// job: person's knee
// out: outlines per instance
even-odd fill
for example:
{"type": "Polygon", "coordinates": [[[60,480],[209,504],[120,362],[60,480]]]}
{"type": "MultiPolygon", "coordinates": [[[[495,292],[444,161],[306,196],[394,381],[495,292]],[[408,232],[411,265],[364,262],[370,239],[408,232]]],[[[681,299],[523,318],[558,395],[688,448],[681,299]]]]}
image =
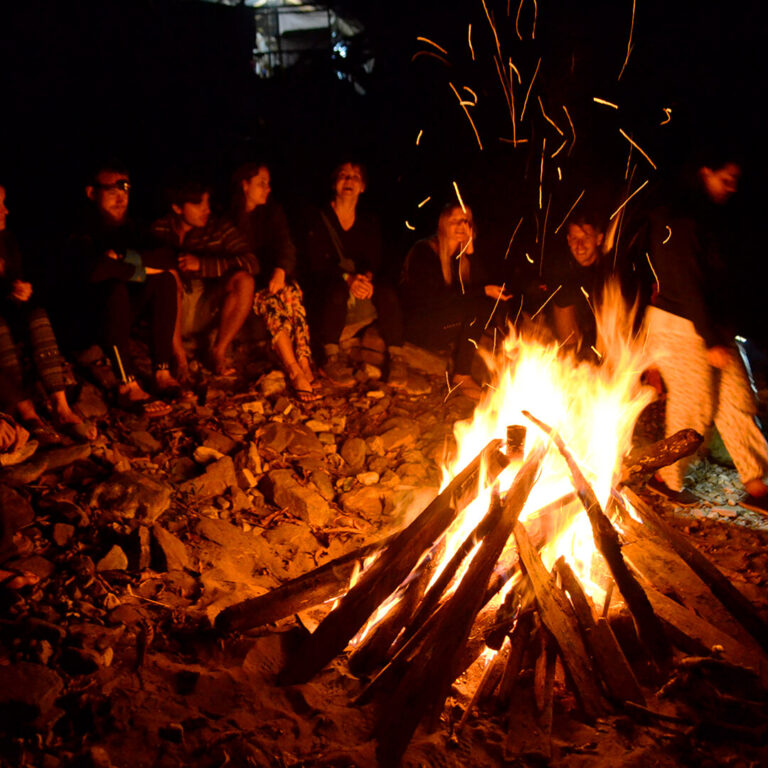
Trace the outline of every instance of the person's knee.
{"type": "Polygon", "coordinates": [[[255,281],[253,276],[244,270],[238,270],[228,278],[226,286],[226,292],[242,298],[252,299],[255,291],[255,281]]]}

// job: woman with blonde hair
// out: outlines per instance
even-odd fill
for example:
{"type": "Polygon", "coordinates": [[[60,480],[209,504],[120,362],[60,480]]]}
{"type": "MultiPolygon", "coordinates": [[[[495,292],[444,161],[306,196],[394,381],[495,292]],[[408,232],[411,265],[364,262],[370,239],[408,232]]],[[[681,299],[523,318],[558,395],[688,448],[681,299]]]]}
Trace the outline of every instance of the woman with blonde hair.
{"type": "Polygon", "coordinates": [[[415,344],[438,352],[452,346],[453,384],[459,386],[462,393],[478,399],[481,389],[470,374],[475,350],[485,328],[493,313],[495,302],[508,300],[510,296],[499,286],[486,283],[475,250],[476,231],[471,208],[457,204],[449,204],[441,211],[436,234],[415,243],[406,257],[401,280],[401,293],[405,319],[405,338],[415,344]]]}

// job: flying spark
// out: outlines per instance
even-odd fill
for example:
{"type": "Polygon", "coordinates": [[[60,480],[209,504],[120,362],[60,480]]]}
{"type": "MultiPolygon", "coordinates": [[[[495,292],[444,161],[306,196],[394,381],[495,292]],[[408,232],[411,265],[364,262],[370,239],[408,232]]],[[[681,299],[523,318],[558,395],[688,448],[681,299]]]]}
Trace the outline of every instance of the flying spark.
{"type": "Polygon", "coordinates": [[[487,7],[485,0],[482,0],[483,7],[485,11],[487,18],[495,39],[497,51],[498,51],[500,56],[500,45],[499,40],[496,29],[490,14],[487,7]]]}
{"type": "Polygon", "coordinates": [[[599,359],[602,359],[602,355],[594,345],[591,346],[592,351],[596,354],[599,359]]]}
{"type": "Polygon", "coordinates": [[[419,131],[419,132],[416,139],[416,145],[418,146],[422,137],[423,133],[423,129],[419,131]]]}
{"type": "Polygon", "coordinates": [[[559,291],[562,287],[562,283],[555,290],[545,301],[536,312],[532,315],[530,319],[533,320],[544,308],[549,302],[559,291]]]}
{"type": "Polygon", "coordinates": [[[641,153],[653,168],[655,170],[657,170],[657,167],[645,151],[627,134],[624,130],[620,128],[619,131],[624,138],[634,147],[641,153]]]}
{"type": "Polygon", "coordinates": [[[519,21],[522,8],[525,0],[520,0],[520,2],[517,13],[515,23],[515,29],[518,37],[522,42],[522,36],[519,29],[519,21]]]}
{"type": "Polygon", "coordinates": [[[472,43],[472,25],[471,22],[468,26],[468,44],[471,54],[472,61],[476,60],[475,59],[475,55],[472,43]]]}
{"type": "Polygon", "coordinates": [[[631,53],[632,47],[632,38],[634,26],[636,5],[636,0],[633,0],[632,11],[631,23],[626,56],[617,79],[620,80],[623,73],[628,62],[631,53]]]}
{"type": "MultiPolygon", "coordinates": [[[[517,76],[518,84],[521,84],[521,77],[519,71],[512,61],[510,56],[508,63],[509,68],[511,73],[513,70],[517,76]]],[[[510,81],[512,81],[511,74],[510,75],[510,81]]]]}
{"type": "Polygon", "coordinates": [[[618,105],[614,103],[608,101],[597,97],[593,97],[593,101],[600,104],[611,107],[614,109],[618,110],[618,105]]]}
{"type": "Polygon", "coordinates": [[[470,123],[481,151],[483,150],[483,146],[474,122],[467,108],[467,104],[470,103],[462,100],[458,92],[453,84],[449,82],[450,87],[458,99],[460,105],[464,111],[466,116],[470,123]]]}
{"type": "Polygon", "coordinates": [[[573,140],[570,148],[569,149],[568,154],[570,155],[576,140],[576,134],[574,125],[572,121],[569,113],[565,105],[562,105],[562,107],[568,120],[573,136],[573,140]]]}
{"type": "Polygon", "coordinates": [[[533,0],[534,4],[534,17],[532,29],[532,33],[531,40],[535,39],[535,33],[537,18],[538,7],[537,4],[537,0],[533,0]]]}
{"type": "Polygon", "coordinates": [[[537,64],[526,94],[520,118],[521,123],[522,123],[530,94],[533,84],[538,73],[541,62],[541,57],[539,57],[537,64]]]}
{"type": "Polygon", "coordinates": [[[559,127],[546,113],[544,109],[542,101],[540,96],[537,96],[538,101],[542,114],[547,122],[549,122],[561,136],[565,136],[563,132],[559,127]]]}
{"type": "Polygon", "coordinates": [[[657,293],[660,291],[660,282],[657,274],[653,266],[650,256],[648,252],[646,252],[646,258],[655,280],[657,293]]]}
{"type": "Polygon", "coordinates": [[[660,125],[664,125],[670,122],[671,121],[671,117],[672,109],[670,108],[663,108],[663,110],[665,114],[665,118],[660,124],[660,125]]]}
{"type": "Polygon", "coordinates": [[[477,94],[471,88],[467,86],[463,86],[463,89],[469,92],[472,97],[474,98],[474,102],[469,103],[473,106],[477,105],[478,99],[477,94]]]}
{"type": "Polygon", "coordinates": [[[505,253],[504,260],[506,260],[509,254],[511,247],[513,241],[523,221],[523,217],[521,216],[513,232],[511,237],[507,248],[505,253]]]}
{"type": "Polygon", "coordinates": [[[611,220],[625,207],[630,200],[648,184],[648,180],[646,180],[619,206],[609,218],[611,220]]]}
{"type": "Polygon", "coordinates": [[[585,193],[585,189],[583,189],[563,219],[559,226],[555,229],[555,234],[557,234],[566,222],[570,215],[585,193]]]}
{"type": "Polygon", "coordinates": [[[466,215],[466,208],[461,196],[457,183],[454,180],[452,183],[459,203],[463,211],[466,215]]]}
{"type": "Polygon", "coordinates": [[[484,327],[484,332],[488,327],[492,319],[501,298],[504,292],[505,287],[505,283],[502,283],[494,305],[492,310],[486,323],[484,327]]]}
{"type": "Polygon", "coordinates": [[[427,43],[433,46],[447,56],[448,54],[447,50],[428,38],[419,36],[419,37],[415,38],[419,41],[427,43]]]}
{"type": "Polygon", "coordinates": [[[529,253],[526,252],[525,255],[526,260],[530,263],[532,264],[534,263],[534,259],[530,257],[529,253]]]}
{"type": "Polygon", "coordinates": [[[544,156],[546,144],[546,137],[544,137],[542,145],[542,149],[540,167],[539,197],[539,209],[543,208],[542,207],[542,192],[543,178],[544,160],[544,156]]]}
{"type": "Polygon", "coordinates": [[[406,220],[405,219],[405,224],[406,228],[412,231],[415,231],[416,227],[412,225],[406,220]]]}
{"type": "Polygon", "coordinates": [[[431,200],[431,196],[429,196],[419,203],[417,207],[420,208],[424,206],[427,202],[431,200]]]}
{"type": "Polygon", "coordinates": [[[522,311],[524,300],[524,294],[521,295],[520,305],[517,313],[515,318],[514,325],[516,326],[520,315],[522,311]]]}
{"type": "Polygon", "coordinates": [[[662,242],[662,244],[666,244],[670,239],[672,235],[672,230],[667,224],[666,228],[667,232],[667,236],[666,237],[662,242]]]}
{"type": "Polygon", "coordinates": [[[568,141],[567,137],[561,144],[558,148],[550,157],[550,159],[554,159],[561,150],[565,147],[568,142],[568,141]]]}
{"type": "Polygon", "coordinates": [[[562,172],[560,166],[558,166],[556,170],[557,170],[558,180],[561,181],[562,181],[562,172]]]}

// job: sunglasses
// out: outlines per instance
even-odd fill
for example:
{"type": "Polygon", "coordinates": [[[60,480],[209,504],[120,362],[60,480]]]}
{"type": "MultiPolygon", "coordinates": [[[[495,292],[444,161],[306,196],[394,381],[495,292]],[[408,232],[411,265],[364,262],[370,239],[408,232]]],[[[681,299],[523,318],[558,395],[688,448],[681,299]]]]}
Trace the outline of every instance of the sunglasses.
{"type": "Polygon", "coordinates": [[[94,184],[93,186],[99,189],[107,191],[116,191],[129,192],[131,188],[131,182],[127,179],[120,179],[110,184],[94,184]]]}

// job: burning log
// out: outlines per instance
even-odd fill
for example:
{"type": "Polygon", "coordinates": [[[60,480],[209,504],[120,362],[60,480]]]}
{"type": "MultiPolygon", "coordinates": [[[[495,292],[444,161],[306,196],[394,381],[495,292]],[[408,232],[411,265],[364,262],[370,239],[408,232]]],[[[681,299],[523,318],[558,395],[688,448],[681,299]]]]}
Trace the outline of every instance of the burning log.
{"type": "Polygon", "coordinates": [[[526,650],[531,637],[534,621],[534,611],[526,610],[519,615],[517,622],[510,636],[510,652],[499,687],[497,697],[501,706],[507,706],[510,702],[521,671],[526,650]]]}
{"type": "Polygon", "coordinates": [[[524,415],[543,430],[554,442],[567,464],[576,490],[590,520],[596,545],[606,561],[618,588],[636,620],[641,638],[649,649],[655,661],[666,664],[671,656],[671,649],[658,619],[655,615],[650,603],[644,592],[624,561],[618,535],[603,511],[595,494],[559,435],[553,428],[545,424],[526,411],[522,411],[524,415]]]}
{"type": "Polygon", "coordinates": [[[307,681],[345,648],[352,637],[360,630],[375,608],[385,600],[409,574],[422,556],[448,527],[457,515],[477,494],[481,467],[487,463],[487,481],[491,483],[508,464],[508,460],[499,450],[502,442],[494,439],[428,506],[412,523],[396,535],[389,546],[343,597],[338,607],[325,618],[294,658],[290,659],[280,678],[282,684],[291,684],[307,681]]]}
{"type": "Polygon", "coordinates": [[[606,712],[605,704],[597,683],[595,672],[578,630],[578,626],[574,610],[563,591],[558,587],[546,569],[533,546],[523,525],[519,523],[515,527],[514,532],[520,557],[534,591],[541,621],[550,632],[558,646],[565,666],[584,714],[588,719],[595,719],[606,712]]]}
{"type": "Polygon", "coordinates": [[[672,435],[647,446],[640,447],[632,451],[624,457],[621,478],[620,482],[625,483],[656,471],[694,453],[699,448],[703,441],[703,437],[693,429],[683,429],[672,435]]]}
{"type": "Polygon", "coordinates": [[[359,548],[337,558],[310,572],[293,579],[263,595],[247,599],[224,609],[216,616],[215,627],[219,632],[244,631],[275,622],[294,614],[338,597],[347,589],[352,574],[361,561],[383,548],[394,538],[394,534],[359,548]]]}
{"type": "Polygon", "coordinates": [[[619,704],[629,701],[645,705],[645,699],[635,676],[625,656],[605,619],[595,617],[593,608],[571,568],[561,556],[555,565],[565,590],[569,595],[589,649],[611,700],[619,704]]]}
{"type": "Polygon", "coordinates": [[[669,525],[647,504],[628,488],[624,492],[632,505],[648,525],[662,535],[677,553],[709,588],[731,614],[758,643],[764,651],[768,653],[768,627],[749,601],[742,595],[708,558],[703,555],[688,539],[669,525]]]}
{"type": "MultiPolygon", "coordinates": [[[[441,708],[453,680],[459,655],[481,606],[492,571],[515,525],[537,475],[544,453],[540,448],[535,450],[520,470],[506,496],[498,524],[489,531],[452,597],[445,604],[439,619],[421,647],[419,654],[403,676],[397,688],[382,710],[382,714],[375,731],[379,744],[378,755],[383,765],[394,765],[398,763],[417,726],[426,714],[434,718],[441,708]]],[[[489,515],[496,515],[493,506],[500,503],[495,497],[489,515]]]]}

